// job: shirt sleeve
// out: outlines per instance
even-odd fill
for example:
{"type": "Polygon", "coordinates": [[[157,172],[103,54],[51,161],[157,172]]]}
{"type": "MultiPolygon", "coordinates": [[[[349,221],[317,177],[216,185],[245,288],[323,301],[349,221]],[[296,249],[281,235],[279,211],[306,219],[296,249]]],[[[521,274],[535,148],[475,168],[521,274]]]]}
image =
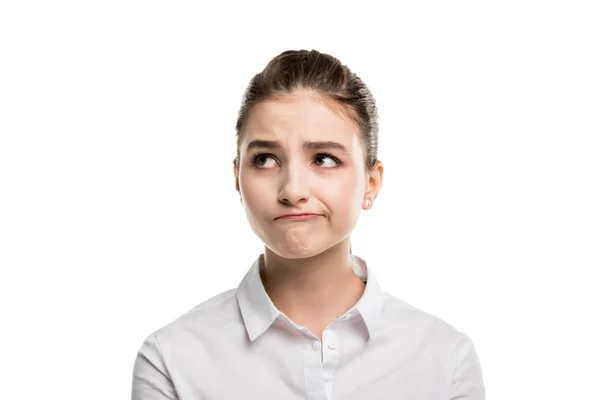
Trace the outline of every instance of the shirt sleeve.
{"type": "Polygon", "coordinates": [[[453,377],[451,400],[485,400],[485,390],[480,362],[473,343],[471,339],[465,334],[461,332],[462,338],[457,353],[457,362],[453,377]]]}
{"type": "Polygon", "coordinates": [[[144,341],[136,356],[133,371],[131,400],[178,400],[177,394],[164,362],[162,351],[159,342],[153,333],[144,340],[144,341]]]}

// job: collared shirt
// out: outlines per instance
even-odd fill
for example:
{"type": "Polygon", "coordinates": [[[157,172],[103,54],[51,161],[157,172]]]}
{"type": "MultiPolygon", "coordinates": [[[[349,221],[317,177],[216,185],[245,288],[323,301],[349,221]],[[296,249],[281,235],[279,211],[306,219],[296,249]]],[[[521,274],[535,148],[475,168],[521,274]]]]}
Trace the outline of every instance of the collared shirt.
{"type": "Polygon", "coordinates": [[[374,268],[358,256],[350,254],[354,271],[366,284],[363,295],[353,307],[327,326],[322,334],[322,341],[306,328],[293,322],[273,304],[262,283],[260,272],[265,265],[262,253],[254,262],[236,289],[232,289],[212,297],[148,336],[143,342],[134,363],[132,386],[132,400],[226,400],[249,399],[324,400],[387,400],[396,399],[419,400],[484,400],[485,392],[479,360],[471,339],[441,319],[426,313],[382,291],[375,278],[374,268]]]}

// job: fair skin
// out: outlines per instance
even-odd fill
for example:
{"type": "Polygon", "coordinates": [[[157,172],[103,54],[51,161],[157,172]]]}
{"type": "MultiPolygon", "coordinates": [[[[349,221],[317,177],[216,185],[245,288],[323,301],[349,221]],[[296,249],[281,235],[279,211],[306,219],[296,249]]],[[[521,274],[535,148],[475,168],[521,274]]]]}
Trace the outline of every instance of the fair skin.
{"type": "Polygon", "coordinates": [[[365,285],[353,272],[349,254],[350,234],[357,222],[361,209],[368,209],[367,198],[373,203],[382,186],[383,166],[379,160],[371,170],[366,170],[365,163],[366,149],[358,127],[337,105],[306,90],[298,90],[281,98],[266,100],[254,106],[247,119],[240,144],[239,167],[234,169],[235,184],[252,229],[265,244],[265,269],[261,277],[267,293],[276,307],[297,324],[307,328],[320,339],[327,325],[354,306],[363,294],[365,285]],[[316,213],[314,219],[301,221],[277,218],[290,213],[316,213]],[[304,142],[326,142],[338,143],[345,148],[306,148],[304,142]],[[256,146],[256,140],[279,143],[277,148],[263,144],[256,146]]]}

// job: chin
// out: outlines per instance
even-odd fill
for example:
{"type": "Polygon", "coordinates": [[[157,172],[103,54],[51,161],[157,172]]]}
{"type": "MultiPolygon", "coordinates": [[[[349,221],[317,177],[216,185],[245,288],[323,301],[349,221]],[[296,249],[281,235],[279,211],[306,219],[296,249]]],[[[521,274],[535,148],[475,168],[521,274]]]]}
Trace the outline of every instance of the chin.
{"type": "Polygon", "coordinates": [[[307,258],[312,257],[321,253],[327,249],[322,246],[314,245],[306,245],[306,246],[295,244],[282,244],[281,243],[271,246],[267,246],[272,252],[283,258],[290,259],[294,259],[307,258]]]}

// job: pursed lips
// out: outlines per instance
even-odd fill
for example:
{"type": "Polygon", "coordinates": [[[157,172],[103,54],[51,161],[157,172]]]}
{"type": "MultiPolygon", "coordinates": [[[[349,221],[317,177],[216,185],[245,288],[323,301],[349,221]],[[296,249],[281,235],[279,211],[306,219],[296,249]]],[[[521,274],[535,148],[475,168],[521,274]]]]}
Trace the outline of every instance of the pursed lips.
{"type": "Polygon", "coordinates": [[[322,215],[316,214],[296,214],[294,215],[286,215],[276,218],[276,220],[284,220],[301,221],[305,221],[312,220],[316,219],[322,215]]]}

